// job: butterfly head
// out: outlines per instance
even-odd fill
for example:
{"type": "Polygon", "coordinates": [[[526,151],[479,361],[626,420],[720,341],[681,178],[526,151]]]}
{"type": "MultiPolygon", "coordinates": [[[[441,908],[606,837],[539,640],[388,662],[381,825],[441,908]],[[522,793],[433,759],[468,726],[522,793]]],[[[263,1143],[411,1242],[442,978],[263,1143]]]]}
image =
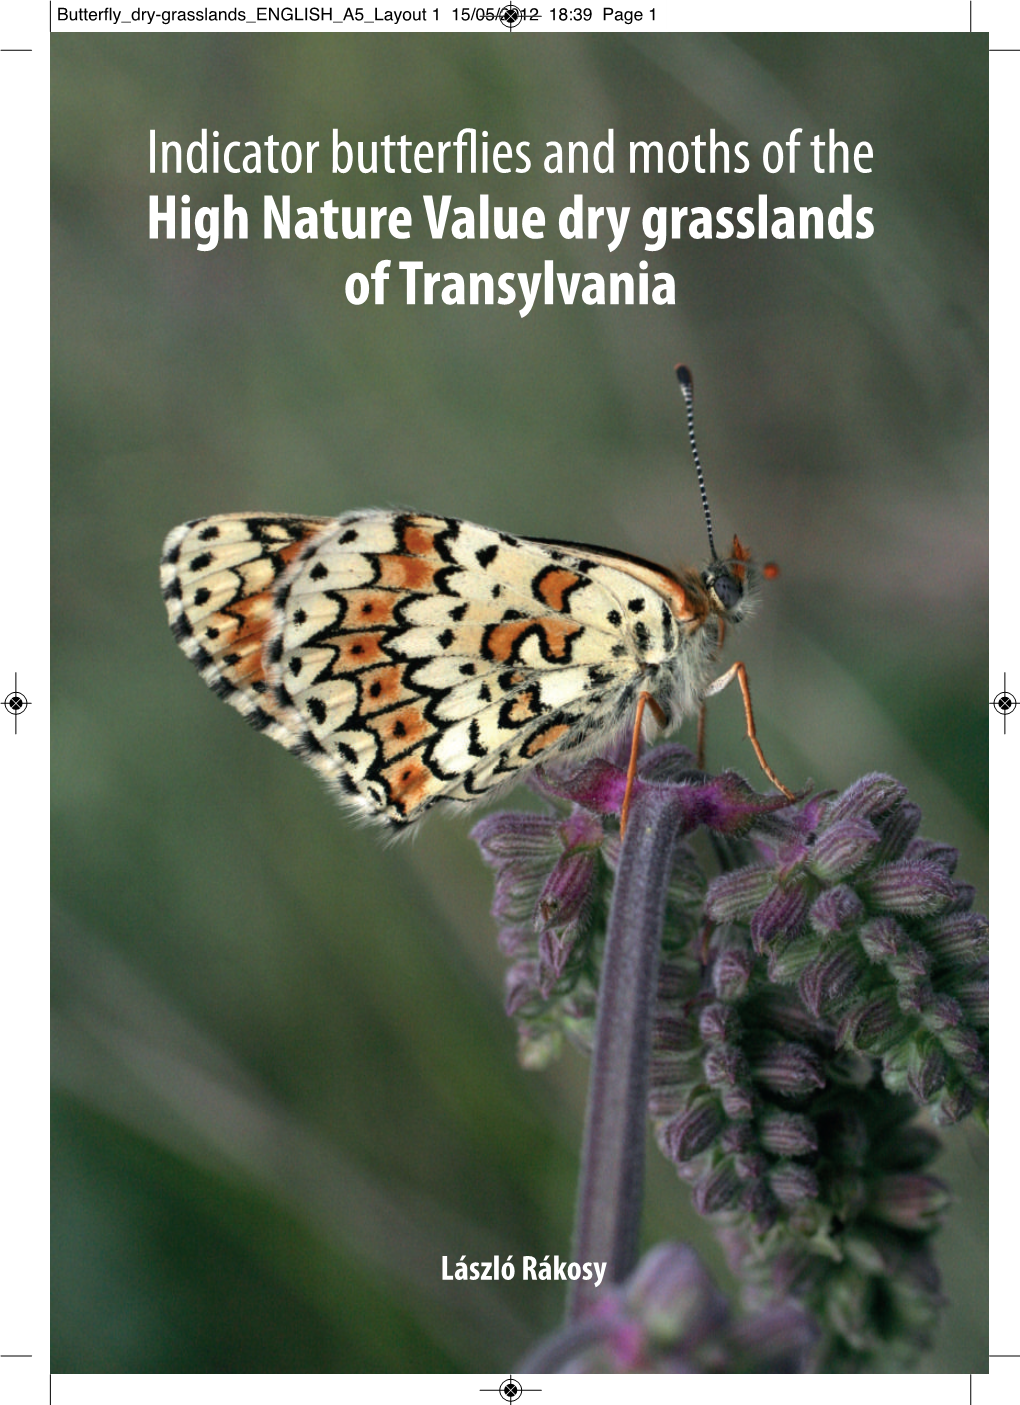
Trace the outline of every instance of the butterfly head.
{"type": "Polygon", "coordinates": [[[702,573],[702,581],[708,593],[714,612],[731,624],[737,624],[744,618],[753,602],[754,577],[749,550],[734,535],[731,556],[726,559],[715,558],[702,573]]]}

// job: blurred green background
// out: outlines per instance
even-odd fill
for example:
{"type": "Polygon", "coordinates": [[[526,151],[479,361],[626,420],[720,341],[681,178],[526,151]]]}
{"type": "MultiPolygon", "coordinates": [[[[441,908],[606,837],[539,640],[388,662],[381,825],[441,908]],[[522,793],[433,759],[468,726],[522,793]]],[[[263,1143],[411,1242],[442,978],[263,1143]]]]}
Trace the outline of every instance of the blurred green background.
{"type": "MultiPolygon", "coordinates": [[[[987,55],[983,36],[486,36],[53,36],[53,877],[54,881],[53,1370],[60,1372],[504,1372],[563,1311],[557,1285],[441,1283],[440,1257],[568,1253],[587,1066],[574,1054],[543,1076],[520,1072],[503,1001],[488,878],[462,821],[432,819],[414,842],[391,848],[337,811],[312,773],[249,729],[205,688],[170,639],[156,579],[161,540],[176,522],[211,512],[258,509],[329,514],[360,506],[418,506],[526,534],[592,541],[671,564],[707,555],[672,364],[682,358],[695,370],[699,435],[720,542],[734,531],[783,569],[742,638],[765,752],[786,783],[837,787],[873,768],[895,772],[925,809],[925,832],[961,848],[960,871],[986,904],[987,675],[986,492],[987,55]],[[189,143],[206,127],[226,138],[329,140],[334,125],[347,137],[449,140],[465,125],[511,142],[616,138],[619,175],[462,177],[309,177],[149,177],[148,130],[189,143]],[[614,256],[600,243],[434,244],[423,223],[423,193],[557,210],[579,192],[592,204],[647,205],[838,204],[845,193],[874,209],[871,241],[684,241],[647,255],[633,230],[614,256]],[[678,282],[676,307],[407,308],[394,282],[385,307],[348,305],[343,280],[384,257],[423,259],[428,269],[557,270],[670,269],[678,282]],[[629,177],[624,158],[629,140],[748,139],[752,153],[796,127],[874,146],[873,175],[629,177]],[[258,238],[261,195],[290,190],[298,203],[409,205],[416,236],[399,246],[258,238]],[[210,251],[147,237],[148,195],[172,192],[212,204],[229,190],[253,212],[252,237],[210,251]]],[[[939,1249],[950,1307],[927,1371],[987,1370],[986,1177],[979,1135],[953,1132],[941,1168],[959,1197],[939,1249]]],[[[691,1240],[732,1292],[721,1258],[674,1175],[652,1151],[645,1237],[691,1240]]],[[[711,707],[709,761],[762,781],[743,736],[739,700],[726,694],[711,707]]]]}

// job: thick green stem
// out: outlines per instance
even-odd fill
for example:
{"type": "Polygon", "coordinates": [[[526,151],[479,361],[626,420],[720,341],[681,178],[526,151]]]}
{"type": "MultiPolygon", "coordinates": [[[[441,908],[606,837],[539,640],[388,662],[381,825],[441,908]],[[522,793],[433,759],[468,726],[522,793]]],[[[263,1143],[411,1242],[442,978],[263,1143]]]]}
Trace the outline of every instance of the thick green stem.
{"type": "MultiPolygon", "coordinates": [[[[573,1250],[575,1262],[607,1262],[605,1282],[620,1283],[637,1263],[643,1191],[648,1067],[664,915],[675,843],[690,827],[683,788],[646,786],[636,791],[619,860],[607,930],[589,1091],[573,1250]]],[[[567,1316],[576,1321],[596,1294],[592,1282],[578,1281],[572,1289],[567,1316]]]]}

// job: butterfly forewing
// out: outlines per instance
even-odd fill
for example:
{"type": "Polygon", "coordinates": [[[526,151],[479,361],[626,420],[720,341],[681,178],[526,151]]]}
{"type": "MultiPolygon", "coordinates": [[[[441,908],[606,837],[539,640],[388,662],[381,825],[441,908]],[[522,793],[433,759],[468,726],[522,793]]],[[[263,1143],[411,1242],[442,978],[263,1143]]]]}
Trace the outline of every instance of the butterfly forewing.
{"type": "Polygon", "coordinates": [[[307,760],[363,812],[405,827],[437,802],[471,804],[527,767],[598,738],[626,723],[640,687],[652,687],[659,674],[675,688],[670,666],[701,629],[706,607],[696,577],[683,581],[648,564],[598,549],[519,538],[461,521],[422,514],[363,511],[329,519],[237,514],[190,523],[170,534],[164,552],[163,585],[174,633],[207,682],[254,722],[307,760]]]}

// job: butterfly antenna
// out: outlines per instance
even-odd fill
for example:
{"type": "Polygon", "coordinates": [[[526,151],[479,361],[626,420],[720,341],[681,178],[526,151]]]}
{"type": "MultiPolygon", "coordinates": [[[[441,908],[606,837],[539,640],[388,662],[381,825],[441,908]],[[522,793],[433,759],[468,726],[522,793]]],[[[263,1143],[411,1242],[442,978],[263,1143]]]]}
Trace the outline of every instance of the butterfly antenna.
{"type": "Polygon", "coordinates": [[[711,518],[704,477],[695,437],[693,413],[693,381],[689,369],[682,364],[675,367],[676,373],[685,401],[688,433],[699,486],[703,511],[705,519],[712,560],[718,561],[713,535],[711,518]]]}

